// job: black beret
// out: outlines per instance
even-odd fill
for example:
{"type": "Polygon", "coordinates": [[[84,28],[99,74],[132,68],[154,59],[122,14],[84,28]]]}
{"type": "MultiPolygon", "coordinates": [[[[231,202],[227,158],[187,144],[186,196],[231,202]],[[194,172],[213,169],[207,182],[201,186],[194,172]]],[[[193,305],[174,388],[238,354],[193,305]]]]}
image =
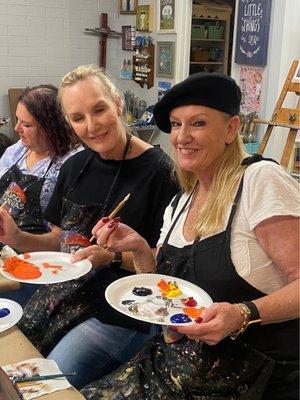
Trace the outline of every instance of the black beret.
{"type": "Polygon", "coordinates": [[[233,116],[239,114],[241,98],[241,92],[239,87],[233,79],[223,74],[199,72],[191,75],[181,82],[175,85],[163,96],[161,100],[156,103],[153,111],[156,124],[159,129],[167,133],[171,132],[170,116],[170,112],[175,108],[186,105],[200,105],[215,109],[229,114],[233,116]]]}

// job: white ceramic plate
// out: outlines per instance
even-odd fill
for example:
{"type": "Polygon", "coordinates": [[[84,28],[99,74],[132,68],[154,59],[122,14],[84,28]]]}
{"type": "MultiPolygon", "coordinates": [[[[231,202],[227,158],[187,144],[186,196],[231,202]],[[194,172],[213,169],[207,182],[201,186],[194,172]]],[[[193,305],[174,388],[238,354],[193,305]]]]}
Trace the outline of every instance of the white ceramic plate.
{"type": "Polygon", "coordinates": [[[106,299],[111,306],[120,312],[128,316],[142,321],[164,325],[186,325],[195,323],[191,317],[191,322],[179,323],[181,322],[172,322],[171,319],[176,314],[182,314],[185,306],[181,300],[192,296],[198,304],[193,308],[209,307],[213,302],[210,296],[203,290],[197,286],[187,281],[175,277],[158,274],[139,274],[122,278],[114,282],[107,287],[105,294],[106,299]],[[183,294],[171,299],[171,302],[162,297],[162,295],[157,284],[162,278],[167,282],[175,282],[183,294]],[[138,296],[133,293],[133,289],[143,287],[151,289],[152,294],[145,296],[138,296]],[[162,308],[166,309],[168,315],[158,315],[157,311],[162,308]]]}
{"type": "Polygon", "coordinates": [[[1,298],[0,298],[0,333],[3,332],[8,329],[15,325],[20,319],[22,317],[23,311],[22,307],[16,302],[9,299],[1,298]],[[2,309],[7,309],[11,312],[9,314],[3,317],[1,317],[2,312],[1,311],[2,309]]]}
{"type": "Polygon", "coordinates": [[[92,265],[90,261],[86,259],[72,264],[70,260],[72,254],[57,252],[31,252],[33,253],[28,253],[30,257],[25,259],[23,255],[17,256],[21,259],[32,263],[37,266],[42,274],[39,278],[33,279],[18,279],[8,272],[3,270],[3,266],[1,266],[1,273],[6,277],[12,280],[25,283],[40,284],[47,284],[64,282],[78,278],[84,275],[90,271],[92,267],[92,265]],[[56,266],[61,266],[63,269],[45,268],[44,263],[56,266]],[[54,273],[55,269],[58,273],[54,273]]]}

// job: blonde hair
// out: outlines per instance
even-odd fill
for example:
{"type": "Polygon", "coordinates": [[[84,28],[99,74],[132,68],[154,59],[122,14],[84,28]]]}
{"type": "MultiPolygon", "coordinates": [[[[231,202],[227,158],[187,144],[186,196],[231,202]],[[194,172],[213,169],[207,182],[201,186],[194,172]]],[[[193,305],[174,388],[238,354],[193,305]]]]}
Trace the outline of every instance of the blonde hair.
{"type": "Polygon", "coordinates": [[[87,80],[85,79],[92,78],[96,80],[96,81],[100,83],[102,88],[107,95],[114,101],[119,101],[122,108],[123,108],[123,101],[121,96],[118,90],[111,80],[108,78],[103,69],[98,67],[94,65],[80,65],[70,72],[64,76],[60,84],[58,92],[58,99],[62,105],[62,94],[64,89],[73,85],[80,81],[87,80]]]}
{"type": "MultiPolygon", "coordinates": [[[[195,222],[194,231],[198,237],[210,235],[218,232],[223,225],[228,207],[233,201],[237,186],[246,167],[241,165],[242,161],[247,155],[244,149],[239,133],[237,133],[236,137],[230,144],[226,145],[214,175],[210,192],[208,197],[195,222]]],[[[181,186],[185,191],[190,191],[194,188],[197,181],[197,176],[192,172],[182,170],[179,166],[175,152],[173,152],[175,169],[181,186]]],[[[223,113],[228,120],[232,117],[223,113]]]]}

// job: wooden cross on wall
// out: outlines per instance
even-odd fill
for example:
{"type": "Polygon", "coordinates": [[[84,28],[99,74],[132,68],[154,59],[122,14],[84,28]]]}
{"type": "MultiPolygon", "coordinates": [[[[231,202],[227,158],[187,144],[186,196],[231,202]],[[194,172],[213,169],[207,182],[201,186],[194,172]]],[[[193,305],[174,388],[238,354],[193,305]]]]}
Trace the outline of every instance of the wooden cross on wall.
{"type": "Polygon", "coordinates": [[[106,67],[106,58],[107,42],[107,38],[110,37],[118,38],[123,34],[112,30],[108,27],[108,14],[106,13],[101,13],[100,16],[100,27],[92,28],[85,28],[84,33],[91,35],[95,35],[100,37],[99,42],[99,47],[100,51],[99,58],[99,66],[105,69],[106,67]]]}

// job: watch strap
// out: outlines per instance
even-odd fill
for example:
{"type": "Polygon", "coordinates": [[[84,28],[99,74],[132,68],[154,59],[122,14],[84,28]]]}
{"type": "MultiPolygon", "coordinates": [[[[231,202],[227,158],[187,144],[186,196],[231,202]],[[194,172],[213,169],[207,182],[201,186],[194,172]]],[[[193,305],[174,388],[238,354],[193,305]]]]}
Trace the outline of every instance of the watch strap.
{"type": "Polygon", "coordinates": [[[245,304],[248,309],[250,310],[249,321],[260,320],[260,316],[259,311],[256,305],[251,301],[243,301],[242,304],[245,304]]]}
{"type": "Polygon", "coordinates": [[[120,267],[122,264],[122,252],[115,252],[115,254],[114,258],[111,262],[111,266],[112,265],[115,267],[120,267]]]}

